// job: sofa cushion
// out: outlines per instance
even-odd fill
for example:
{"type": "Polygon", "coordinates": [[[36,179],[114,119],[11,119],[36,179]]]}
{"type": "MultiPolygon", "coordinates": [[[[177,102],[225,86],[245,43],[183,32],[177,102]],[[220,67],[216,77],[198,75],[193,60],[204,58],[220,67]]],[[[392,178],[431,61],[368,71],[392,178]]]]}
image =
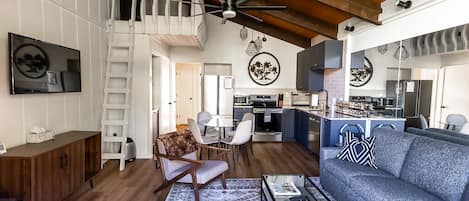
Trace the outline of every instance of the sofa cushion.
{"type": "Polygon", "coordinates": [[[443,199],[449,201],[460,201],[463,195],[465,188],[469,181],[469,147],[424,137],[417,137],[411,147],[403,166],[400,178],[438,196],[443,199]]]}
{"type": "Polygon", "coordinates": [[[370,176],[357,176],[351,178],[351,183],[350,188],[354,191],[361,195],[366,201],[442,201],[441,199],[425,191],[414,185],[401,180],[397,178],[382,177],[370,176]]]}
{"type": "Polygon", "coordinates": [[[469,135],[466,135],[451,131],[441,129],[437,129],[431,128],[423,130],[424,129],[411,128],[407,128],[407,132],[421,136],[427,137],[439,140],[447,141],[452,143],[464,145],[469,146],[469,135]]]}
{"type": "Polygon", "coordinates": [[[401,176],[400,175],[401,169],[406,157],[408,151],[415,137],[408,135],[406,135],[402,132],[396,131],[389,129],[374,129],[373,135],[376,137],[375,147],[376,163],[379,169],[382,169],[392,174],[397,177],[401,176]]]}
{"type": "Polygon", "coordinates": [[[378,168],[375,164],[375,136],[363,140],[353,137],[353,133],[347,133],[345,142],[343,148],[337,156],[338,159],[347,161],[355,163],[361,165],[372,167],[376,169],[378,168]]]}
{"type": "Polygon", "coordinates": [[[392,175],[384,171],[366,166],[359,165],[351,162],[339,160],[337,159],[329,159],[331,160],[327,160],[323,161],[321,169],[327,171],[331,174],[340,179],[342,179],[345,184],[350,184],[350,179],[355,176],[374,176],[389,177],[393,177],[392,175]]]}
{"type": "MultiPolygon", "coordinates": [[[[214,178],[222,174],[229,169],[228,165],[226,161],[212,160],[207,160],[196,170],[197,182],[199,184],[204,184],[208,182],[214,178]]],[[[178,180],[178,182],[185,183],[192,183],[192,176],[189,174],[178,180]]],[[[171,173],[172,175],[173,173],[173,178],[178,175],[187,170],[189,168],[185,167],[181,167],[183,168],[178,169],[171,173]]]]}

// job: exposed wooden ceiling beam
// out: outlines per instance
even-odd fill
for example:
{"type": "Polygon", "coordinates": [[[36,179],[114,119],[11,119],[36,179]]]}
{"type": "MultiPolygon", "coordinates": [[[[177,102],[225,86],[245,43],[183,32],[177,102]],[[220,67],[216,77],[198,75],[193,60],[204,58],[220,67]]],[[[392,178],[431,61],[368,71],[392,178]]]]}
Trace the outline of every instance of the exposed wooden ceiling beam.
{"type": "MultiPolygon", "coordinates": [[[[297,12],[292,9],[286,9],[284,10],[271,10],[257,11],[271,16],[272,16],[280,20],[288,22],[296,26],[312,31],[330,38],[337,39],[337,34],[338,30],[336,25],[330,24],[321,20],[301,14],[297,12]]],[[[244,5],[251,5],[255,6],[266,5],[272,4],[265,0],[250,0],[244,5]]],[[[252,15],[255,12],[251,12],[252,15]]],[[[260,15],[259,17],[263,18],[260,15]]]]}
{"type": "Polygon", "coordinates": [[[381,8],[372,8],[352,0],[316,0],[316,1],[328,6],[335,8],[341,11],[349,14],[353,16],[374,24],[379,25],[383,24],[378,19],[380,13],[382,12],[381,8]]]}
{"type": "MultiPolygon", "coordinates": [[[[284,30],[266,23],[259,23],[249,18],[244,16],[239,15],[235,18],[233,18],[229,20],[238,24],[243,25],[250,28],[263,33],[298,46],[304,48],[310,47],[311,41],[311,39],[291,32],[288,30],[284,30]]],[[[220,17],[221,19],[221,14],[215,14],[213,15],[220,17]]],[[[209,11],[209,8],[206,8],[207,11],[209,11]]]]}

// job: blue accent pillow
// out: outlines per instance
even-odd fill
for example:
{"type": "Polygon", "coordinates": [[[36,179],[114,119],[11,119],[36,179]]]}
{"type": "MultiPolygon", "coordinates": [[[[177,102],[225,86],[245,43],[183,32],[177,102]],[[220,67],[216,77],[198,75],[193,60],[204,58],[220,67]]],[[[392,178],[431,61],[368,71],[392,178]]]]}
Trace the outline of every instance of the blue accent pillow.
{"type": "Polygon", "coordinates": [[[347,132],[345,136],[344,145],[341,150],[337,156],[338,159],[347,161],[366,166],[372,167],[378,169],[375,163],[375,137],[373,136],[362,140],[358,138],[354,137],[353,133],[347,132]]]}

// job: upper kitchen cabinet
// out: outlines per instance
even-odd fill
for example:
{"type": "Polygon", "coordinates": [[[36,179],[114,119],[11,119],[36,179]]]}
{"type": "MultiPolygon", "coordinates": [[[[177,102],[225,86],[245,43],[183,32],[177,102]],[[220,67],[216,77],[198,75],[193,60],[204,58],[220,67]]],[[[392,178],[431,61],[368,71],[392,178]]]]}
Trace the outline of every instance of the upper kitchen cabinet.
{"type": "Polygon", "coordinates": [[[302,91],[318,91],[324,88],[324,79],[323,70],[311,70],[310,68],[306,68],[304,64],[307,59],[305,50],[303,51],[298,53],[297,58],[297,72],[296,89],[302,91]]]}
{"type": "Polygon", "coordinates": [[[344,41],[332,40],[327,40],[305,50],[304,68],[313,70],[334,69],[341,68],[342,66],[343,42],[344,41]]]}
{"type": "Polygon", "coordinates": [[[360,51],[351,54],[351,68],[356,69],[360,69],[364,68],[365,52],[366,51],[360,51]]]}

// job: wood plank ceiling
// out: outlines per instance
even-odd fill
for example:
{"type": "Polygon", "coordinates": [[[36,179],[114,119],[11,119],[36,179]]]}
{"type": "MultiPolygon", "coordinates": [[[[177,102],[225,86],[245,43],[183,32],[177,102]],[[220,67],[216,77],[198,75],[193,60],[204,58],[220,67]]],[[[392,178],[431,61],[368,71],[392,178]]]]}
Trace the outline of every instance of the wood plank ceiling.
{"type": "MultiPolygon", "coordinates": [[[[381,3],[385,0],[287,0],[249,0],[241,5],[250,5],[254,6],[265,5],[285,5],[289,8],[282,10],[246,11],[250,14],[262,19],[262,24],[256,21],[242,15],[238,15],[234,18],[229,20],[234,22],[264,33],[304,48],[309,47],[311,39],[319,34],[337,40],[338,24],[352,17],[355,17],[376,25],[382,24],[378,19],[379,14],[381,14],[381,3]]],[[[205,0],[205,3],[210,4],[220,5],[219,0],[205,0]]],[[[211,11],[211,8],[206,7],[206,11],[211,11]]],[[[214,14],[220,17],[222,14],[214,14]]]]}

